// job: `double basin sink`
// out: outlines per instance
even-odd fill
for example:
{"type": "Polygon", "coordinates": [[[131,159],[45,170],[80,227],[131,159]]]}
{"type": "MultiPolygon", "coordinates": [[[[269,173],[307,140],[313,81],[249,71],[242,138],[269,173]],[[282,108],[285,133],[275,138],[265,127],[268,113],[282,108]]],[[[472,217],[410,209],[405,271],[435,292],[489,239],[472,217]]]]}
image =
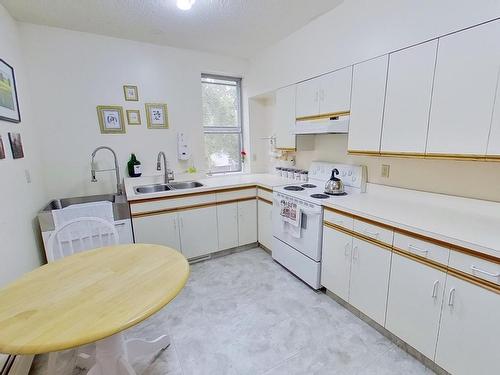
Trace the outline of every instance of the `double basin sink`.
{"type": "Polygon", "coordinates": [[[164,184],[158,184],[146,185],[134,187],[135,194],[148,194],[152,193],[169,191],[174,190],[189,189],[201,187],[204,185],[200,182],[194,181],[190,181],[186,182],[172,182],[164,184]]]}

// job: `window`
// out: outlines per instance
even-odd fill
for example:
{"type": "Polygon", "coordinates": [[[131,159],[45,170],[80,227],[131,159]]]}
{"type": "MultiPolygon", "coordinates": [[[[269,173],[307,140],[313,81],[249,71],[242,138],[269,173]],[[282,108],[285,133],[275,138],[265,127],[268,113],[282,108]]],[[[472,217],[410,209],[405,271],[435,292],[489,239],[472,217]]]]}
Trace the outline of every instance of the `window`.
{"type": "Polygon", "coordinates": [[[205,150],[210,173],[218,173],[237,172],[242,170],[241,156],[242,146],[241,78],[228,77],[204,74],[201,75],[202,90],[202,105],[205,146],[205,150]]]}

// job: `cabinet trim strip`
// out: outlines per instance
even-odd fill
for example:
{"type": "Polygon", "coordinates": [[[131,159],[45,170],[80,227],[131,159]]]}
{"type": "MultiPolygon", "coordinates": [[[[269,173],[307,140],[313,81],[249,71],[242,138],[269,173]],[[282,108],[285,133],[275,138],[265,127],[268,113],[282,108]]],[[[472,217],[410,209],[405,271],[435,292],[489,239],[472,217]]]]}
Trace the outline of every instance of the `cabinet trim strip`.
{"type": "Polygon", "coordinates": [[[431,159],[448,160],[465,161],[496,162],[500,162],[500,155],[483,155],[461,154],[430,153],[425,154],[425,153],[397,152],[374,151],[360,150],[348,150],[348,155],[361,156],[391,157],[400,158],[412,158],[431,159]]]}
{"type": "Polygon", "coordinates": [[[298,117],[297,116],[296,121],[303,121],[320,120],[329,118],[334,117],[348,116],[350,115],[350,111],[341,111],[337,112],[327,113],[317,115],[313,115],[298,117]]]}
{"type": "Polygon", "coordinates": [[[203,208],[208,207],[227,204],[240,202],[252,200],[256,200],[256,197],[247,197],[245,198],[241,198],[230,200],[200,204],[170,208],[166,209],[135,213],[132,214],[132,218],[137,218],[158,215],[171,212],[180,211],[203,208]]]}
{"type": "Polygon", "coordinates": [[[494,283],[484,279],[479,278],[475,276],[456,269],[406,251],[395,247],[382,244],[377,241],[350,230],[344,228],[324,220],[324,226],[333,229],[364,241],[372,243],[378,246],[380,246],[397,254],[418,262],[422,264],[447,273],[458,278],[484,288],[500,295],[500,285],[494,283]]]}
{"type": "Polygon", "coordinates": [[[261,197],[257,197],[257,200],[259,200],[271,205],[273,205],[273,202],[270,201],[266,199],[261,197]]]}
{"type": "Polygon", "coordinates": [[[273,190],[266,187],[261,186],[257,186],[257,188],[271,193],[273,192],[273,190]]]}
{"type": "Polygon", "coordinates": [[[457,251],[463,253],[495,263],[500,264],[500,258],[471,249],[464,247],[423,235],[382,223],[340,210],[333,208],[324,206],[325,210],[326,210],[369,223],[391,230],[395,232],[409,236],[415,239],[423,240],[436,245],[448,248],[451,250],[457,251]]]}

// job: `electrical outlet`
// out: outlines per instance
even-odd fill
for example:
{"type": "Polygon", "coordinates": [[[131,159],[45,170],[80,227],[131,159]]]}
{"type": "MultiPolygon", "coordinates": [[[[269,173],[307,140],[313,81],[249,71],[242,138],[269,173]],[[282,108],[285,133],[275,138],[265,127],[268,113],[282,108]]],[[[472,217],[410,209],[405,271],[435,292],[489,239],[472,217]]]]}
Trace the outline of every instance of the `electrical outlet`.
{"type": "Polygon", "coordinates": [[[381,177],[385,178],[389,178],[390,170],[390,165],[383,164],[381,168],[381,177]]]}

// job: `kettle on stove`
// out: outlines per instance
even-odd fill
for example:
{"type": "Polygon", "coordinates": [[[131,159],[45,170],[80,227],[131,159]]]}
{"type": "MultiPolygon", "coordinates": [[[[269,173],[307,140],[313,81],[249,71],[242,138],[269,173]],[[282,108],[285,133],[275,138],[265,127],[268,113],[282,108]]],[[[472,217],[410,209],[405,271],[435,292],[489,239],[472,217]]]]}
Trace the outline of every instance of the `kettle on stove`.
{"type": "Polygon", "coordinates": [[[325,193],[331,195],[341,195],[345,194],[344,185],[341,179],[335,176],[339,174],[338,168],[337,170],[336,168],[332,170],[331,179],[326,182],[325,187],[325,193]]]}

